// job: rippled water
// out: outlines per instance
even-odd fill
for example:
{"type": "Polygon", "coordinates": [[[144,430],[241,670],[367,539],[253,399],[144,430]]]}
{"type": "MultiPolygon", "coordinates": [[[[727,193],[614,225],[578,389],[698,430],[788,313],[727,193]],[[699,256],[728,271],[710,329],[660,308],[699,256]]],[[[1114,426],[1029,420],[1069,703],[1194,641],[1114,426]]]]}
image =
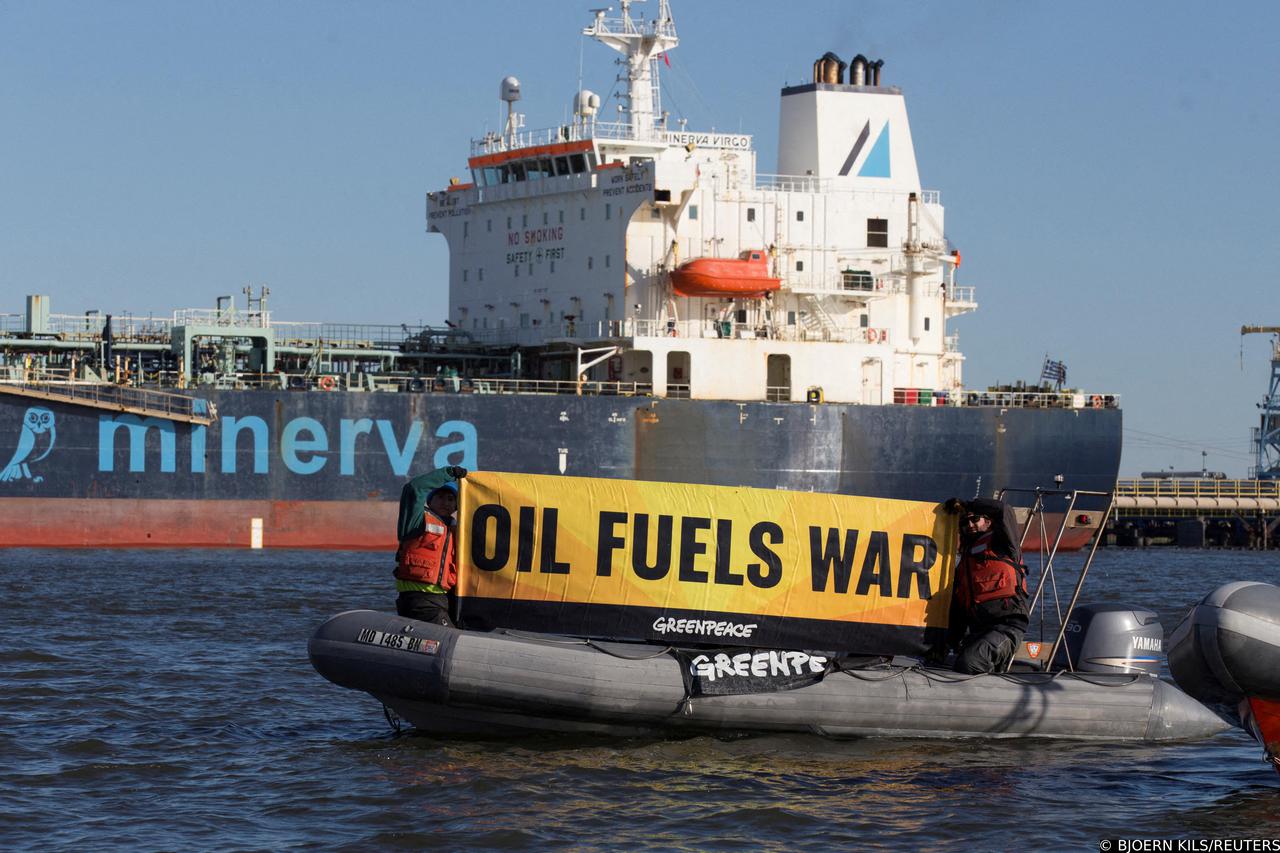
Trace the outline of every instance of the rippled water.
{"type": "MultiPolygon", "coordinates": [[[[581,737],[543,737],[501,741],[392,735],[374,699],[324,682],[307,662],[306,639],[333,612],[359,607],[390,608],[393,597],[386,555],[361,553],[0,550],[0,720],[0,848],[276,849],[290,847],[706,850],[866,848],[1093,849],[1104,836],[1273,836],[1280,811],[1280,777],[1262,763],[1260,747],[1236,731],[1201,743],[1160,747],[1027,741],[832,741],[801,735],[623,741],[581,737]]],[[[1162,550],[1101,552],[1083,601],[1121,601],[1158,610],[1168,633],[1191,604],[1221,582],[1249,579],[1280,582],[1280,554],[1162,550]]]]}

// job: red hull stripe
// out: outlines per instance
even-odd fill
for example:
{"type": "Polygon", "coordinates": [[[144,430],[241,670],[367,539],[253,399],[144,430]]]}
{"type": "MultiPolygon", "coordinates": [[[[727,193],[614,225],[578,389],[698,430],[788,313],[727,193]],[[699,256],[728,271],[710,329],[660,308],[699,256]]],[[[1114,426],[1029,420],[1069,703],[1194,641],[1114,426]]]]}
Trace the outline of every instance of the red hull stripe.
{"type": "MultiPolygon", "coordinates": [[[[132,499],[0,498],[0,547],[110,547],[249,548],[253,518],[263,519],[263,547],[307,549],[380,550],[394,552],[397,546],[394,535],[398,505],[394,502],[354,501],[153,500],[132,499]]],[[[1087,528],[1067,528],[1060,547],[1065,551],[1076,550],[1088,544],[1092,531],[1087,528]]],[[[1039,546],[1038,536],[1033,532],[1025,542],[1026,560],[1033,559],[1039,546]]],[[[1055,532],[1061,516],[1046,515],[1046,525],[1055,532]]]]}
{"type": "Polygon", "coordinates": [[[262,518],[264,547],[277,548],[380,550],[395,552],[396,502],[94,499],[0,498],[0,547],[111,547],[250,548],[252,519],[262,518]]]}

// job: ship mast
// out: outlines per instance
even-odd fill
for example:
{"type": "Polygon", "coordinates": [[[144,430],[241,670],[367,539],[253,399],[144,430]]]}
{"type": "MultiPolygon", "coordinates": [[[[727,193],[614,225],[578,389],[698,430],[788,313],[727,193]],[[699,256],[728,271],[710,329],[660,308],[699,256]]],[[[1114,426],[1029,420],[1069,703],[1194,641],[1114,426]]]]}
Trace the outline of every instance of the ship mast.
{"type": "Polygon", "coordinates": [[[625,79],[627,86],[624,108],[633,138],[642,139],[651,138],[658,124],[660,100],[657,58],[677,45],[678,39],[668,0],[659,0],[659,13],[656,20],[632,19],[629,6],[636,0],[620,0],[621,18],[605,18],[610,9],[595,9],[593,25],[583,29],[584,34],[624,55],[618,62],[625,66],[625,79]]]}

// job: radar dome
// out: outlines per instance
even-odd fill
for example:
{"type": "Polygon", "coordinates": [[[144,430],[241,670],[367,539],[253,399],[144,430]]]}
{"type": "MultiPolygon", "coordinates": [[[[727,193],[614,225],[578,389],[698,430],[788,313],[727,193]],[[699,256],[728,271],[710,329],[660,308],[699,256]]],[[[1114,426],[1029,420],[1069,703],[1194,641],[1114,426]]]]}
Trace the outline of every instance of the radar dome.
{"type": "Polygon", "coordinates": [[[521,96],[519,80],[513,76],[507,76],[500,82],[500,99],[509,103],[519,100],[521,96]]]}
{"type": "Polygon", "coordinates": [[[595,93],[588,90],[582,90],[575,95],[573,103],[573,110],[575,114],[585,117],[595,115],[598,111],[601,102],[599,96],[595,93]]]}

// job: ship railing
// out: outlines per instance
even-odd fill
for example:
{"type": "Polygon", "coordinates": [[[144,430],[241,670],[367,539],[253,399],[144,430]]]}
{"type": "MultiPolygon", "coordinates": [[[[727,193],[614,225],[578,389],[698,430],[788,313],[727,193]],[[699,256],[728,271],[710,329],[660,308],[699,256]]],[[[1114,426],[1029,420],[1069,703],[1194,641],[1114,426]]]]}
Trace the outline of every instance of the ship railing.
{"type": "Polygon", "coordinates": [[[761,340],[768,339],[790,341],[833,342],[842,343],[867,341],[867,330],[857,326],[844,326],[827,329],[811,329],[801,325],[790,325],[782,324],[751,326],[730,322],[727,328],[724,322],[709,319],[677,320],[637,319],[633,321],[626,321],[625,329],[633,334],[635,338],[677,337],[709,339],[713,338],[747,340],[761,340]]]}
{"type": "Polygon", "coordinates": [[[172,324],[176,326],[229,326],[259,328],[271,327],[270,311],[240,311],[232,308],[220,309],[189,308],[174,310],[172,324]]]}
{"type": "Polygon", "coordinates": [[[306,392],[378,392],[460,394],[634,396],[647,396],[653,393],[652,383],[615,381],[517,379],[502,377],[424,376],[384,375],[368,373],[307,374],[277,372],[273,373],[240,373],[211,380],[213,387],[243,389],[262,388],[306,392]]]}
{"type": "Polygon", "coordinates": [[[976,294],[976,288],[973,286],[952,286],[947,294],[950,302],[956,303],[975,304],[976,294]]]}
{"type": "MultiPolygon", "coordinates": [[[[102,338],[106,315],[96,312],[83,314],[49,314],[40,324],[39,328],[29,331],[26,314],[0,314],[0,331],[3,335],[27,338],[54,338],[64,341],[96,341],[102,338]]],[[[170,339],[170,323],[169,318],[141,317],[125,314],[112,316],[112,334],[114,339],[123,342],[142,342],[167,343],[170,339]]]]}
{"type": "Polygon", "coordinates": [[[451,379],[433,380],[421,390],[436,393],[463,393],[507,395],[522,394],[605,396],[647,396],[652,394],[653,388],[652,383],[613,381],[591,381],[514,379],[510,378],[474,378],[460,379],[455,382],[451,379]]]}
{"type": "Polygon", "coordinates": [[[1108,408],[1120,408],[1120,394],[1088,394],[1075,391],[986,391],[966,390],[949,393],[948,400],[954,404],[976,407],[1025,408],[1108,408]]]}
{"type": "Polygon", "coordinates": [[[548,145],[597,139],[616,141],[632,140],[642,142],[650,142],[663,139],[664,129],[639,127],[627,122],[597,122],[585,124],[576,123],[519,131],[513,134],[490,133],[483,137],[471,140],[471,157],[548,145]]]}
{"type": "MultiPolygon", "coordinates": [[[[810,175],[758,174],[756,176],[755,189],[786,192],[828,193],[838,191],[849,195],[848,178],[821,177],[810,175]]],[[[887,198],[904,198],[910,193],[898,190],[873,190],[859,189],[852,192],[853,197],[864,199],[887,198]]],[[[940,190],[922,190],[919,195],[925,204],[941,204],[940,190]]]]}
{"type": "Polygon", "coordinates": [[[205,424],[209,424],[217,417],[216,408],[207,400],[182,394],[99,381],[78,380],[72,376],[70,370],[51,369],[47,370],[22,370],[18,378],[0,379],[0,392],[63,403],[76,404],[114,411],[205,424]]]}
{"type": "Polygon", "coordinates": [[[315,348],[332,347],[349,349],[392,350],[412,349],[416,345],[424,347],[430,342],[445,339],[462,339],[470,336],[466,333],[456,330],[419,324],[415,325],[340,324],[311,322],[278,322],[273,325],[277,345],[315,348]]]}
{"type": "Polygon", "coordinates": [[[1280,480],[1252,480],[1197,478],[1136,478],[1118,480],[1116,487],[1117,497],[1258,498],[1280,498],[1280,480]]]}

